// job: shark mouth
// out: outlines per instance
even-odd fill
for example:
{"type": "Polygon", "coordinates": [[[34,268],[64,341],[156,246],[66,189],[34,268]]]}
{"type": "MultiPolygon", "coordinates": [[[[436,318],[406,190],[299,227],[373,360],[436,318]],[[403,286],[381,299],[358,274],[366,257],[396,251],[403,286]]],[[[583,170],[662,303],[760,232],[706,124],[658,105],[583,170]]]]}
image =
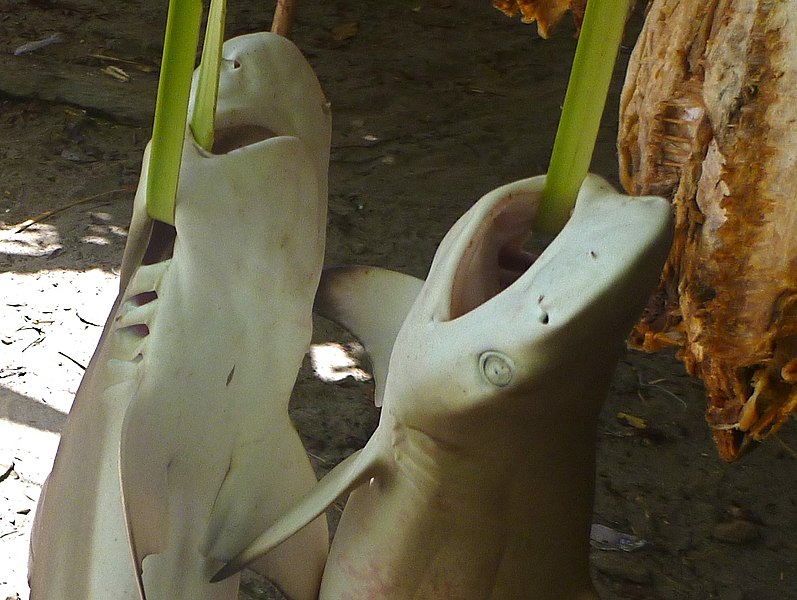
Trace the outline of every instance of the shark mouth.
{"type": "MultiPolygon", "coordinates": [[[[220,128],[215,131],[215,137],[211,155],[222,155],[274,138],[284,136],[271,129],[257,124],[245,123],[241,124],[220,128]]],[[[174,244],[177,234],[174,226],[160,221],[153,221],[151,236],[142,261],[142,265],[152,265],[173,258],[174,244]]]]}
{"type": "Polygon", "coordinates": [[[244,147],[276,137],[280,135],[270,128],[255,124],[242,124],[226,127],[216,130],[212,153],[216,155],[225,154],[244,147]]]}
{"type": "Polygon", "coordinates": [[[499,294],[523,275],[538,257],[524,250],[523,245],[529,239],[538,204],[536,194],[514,192],[504,197],[492,205],[476,228],[461,256],[453,279],[449,309],[449,320],[463,316],[499,294]]]}

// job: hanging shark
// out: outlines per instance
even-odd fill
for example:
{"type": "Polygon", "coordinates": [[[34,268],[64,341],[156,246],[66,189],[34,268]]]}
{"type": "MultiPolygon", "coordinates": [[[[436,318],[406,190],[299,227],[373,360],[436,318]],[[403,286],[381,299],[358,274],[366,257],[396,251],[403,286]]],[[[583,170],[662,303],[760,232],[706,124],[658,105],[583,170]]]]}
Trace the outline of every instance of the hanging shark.
{"type": "Polygon", "coordinates": [[[365,447],[338,465],[306,496],[215,576],[220,581],[301,529],[338,498],[350,494],[326,564],[320,594],[322,600],[496,599],[597,600],[588,569],[589,535],[593,501],[596,421],[625,337],[655,285],[672,240],[669,203],[656,197],[632,198],[618,194],[602,178],[587,176],[568,224],[536,260],[524,253],[523,245],[531,229],[544,186],[544,176],[505,185],[484,196],[450,230],[439,247],[425,282],[378,268],[334,268],[323,275],[316,303],[317,311],[347,327],[372,349],[376,373],[386,373],[380,423],[365,447]],[[375,319],[380,307],[393,307],[404,318],[375,319]]]}
{"type": "MultiPolygon", "coordinates": [[[[329,106],[310,66],[291,42],[277,35],[262,33],[235,38],[224,45],[215,128],[217,142],[212,152],[201,150],[187,128],[173,227],[149,219],[146,212],[147,150],[122,266],[120,292],[74,401],[51,473],[42,492],[32,535],[29,576],[32,600],[236,600],[238,578],[211,585],[210,576],[316,485],[316,477],[286,410],[295,378],[310,341],[312,305],[323,262],[331,123],[329,106]]],[[[297,600],[315,600],[328,548],[327,522],[320,516],[294,538],[252,566],[297,600]]]]}

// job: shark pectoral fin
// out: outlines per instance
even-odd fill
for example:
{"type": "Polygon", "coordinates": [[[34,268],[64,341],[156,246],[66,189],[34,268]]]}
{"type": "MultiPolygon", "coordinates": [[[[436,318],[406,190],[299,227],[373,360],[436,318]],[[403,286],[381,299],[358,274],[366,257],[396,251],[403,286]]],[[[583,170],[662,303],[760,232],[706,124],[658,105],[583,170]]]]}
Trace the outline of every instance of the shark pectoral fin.
{"type": "Polygon", "coordinates": [[[337,323],[349,331],[362,342],[371,358],[376,386],[375,401],[377,406],[381,406],[390,357],[397,334],[423,285],[423,280],[404,274],[376,267],[352,266],[327,268],[323,272],[316,296],[314,312],[337,323]]]}
{"type": "Polygon", "coordinates": [[[134,564],[141,597],[145,599],[142,575],[144,558],[148,555],[162,552],[167,548],[169,527],[168,508],[167,467],[159,458],[160,454],[154,449],[149,419],[140,419],[141,410],[135,411],[136,399],[134,398],[130,405],[123,421],[119,451],[119,465],[124,515],[127,528],[128,539],[134,564]]]}
{"type": "Polygon", "coordinates": [[[288,512],[280,518],[213,576],[211,583],[221,581],[233,575],[290,537],[319,516],[340,497],[350,492],[372,477],[377,472],[377,462],[373,457],[374,453],[366,454],[361,449],[350,456],[335,467],[307,494],[288,512]]]}
{"type": "MultiPolygon", "coordinates": [[[[264,439],[237,444],[232,449],[229,466],[214,501],[200,551],[205,555],[225,562],[240,552],[252,539],[253,532],[261,531],[291,509],[296,502],[317,485],[317,480],[300,439],[286,417],[282,429],[273,431],[264,439]],[[264,462],[263,457],[276,454],[280,458],[264,462]]],[[[325,549],[328,543],[328,535],[325,524],[323,539],[316,542],[325,549]]]]}

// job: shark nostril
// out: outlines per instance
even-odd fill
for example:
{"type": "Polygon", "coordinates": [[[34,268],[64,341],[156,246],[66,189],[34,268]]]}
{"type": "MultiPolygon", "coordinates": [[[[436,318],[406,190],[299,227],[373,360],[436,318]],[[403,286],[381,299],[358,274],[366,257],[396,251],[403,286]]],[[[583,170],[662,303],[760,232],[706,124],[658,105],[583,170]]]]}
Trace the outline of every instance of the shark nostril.
{"type": "Polygon", "coordinates": [[[542,303],[545,297],[544,294],[540,294],[538,298],[536,307],[535,308],[535,315],[538,322],[544,325],[548,325],[550,318],[548,311],[542,307],[542,303]]]}

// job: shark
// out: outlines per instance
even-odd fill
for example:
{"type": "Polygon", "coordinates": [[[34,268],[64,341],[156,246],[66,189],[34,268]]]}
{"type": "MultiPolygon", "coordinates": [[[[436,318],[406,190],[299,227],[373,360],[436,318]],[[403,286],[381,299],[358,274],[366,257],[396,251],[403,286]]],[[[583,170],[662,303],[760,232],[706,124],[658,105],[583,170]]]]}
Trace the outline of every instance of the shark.
{"type": "MultiPolygon", "coordinates": [[[[202,150],[187,127],[173,227],[146,216],[147,147],[120,274],[120,291],[75,398],[34,519],[28,574],[32,600],[236,600],[239,583],[236,577],[220,583],[209,583],[212,574],[251,542],[256,532],[274,521],[314,487],[317,478],[286,410],[297,373],[310,341],[313,303],[322,268],[325,239],[331,111],[315,74],[296,46],[276,34],[260,33],[237,37],[224,43],[215,123],[216,143],[211,151],[202,150]]],[[[320,516],[284,545],[251,566],[297,600],[315,600],[329,546],[326,517],[320,516]]]]}
{"type": "Polygon", "coordinates": [[[627,334],[654,287],[672,241],[670,205],[662,198],[624,196],[595,174],[586,177],[568,223],[538,257],[524,251],[545,186],[545,175],[508,184],[485,195],[455,223],[438,248],[425,281],[387,270],[370,267],[337,267],[324,272],[316,300],[316,311],[352,331],[372,353],[375,374],[385,373],[384,384],[376,389],[382,404],[380,422],[367,444],[329,472],[317,486],[213,577],[222,580],[294,535],[337,499],[348,497],[322,577],[321,600],[491,599],[598,600],[589,575],[589,540],[593,501],[597,418],[627,334]]]}

